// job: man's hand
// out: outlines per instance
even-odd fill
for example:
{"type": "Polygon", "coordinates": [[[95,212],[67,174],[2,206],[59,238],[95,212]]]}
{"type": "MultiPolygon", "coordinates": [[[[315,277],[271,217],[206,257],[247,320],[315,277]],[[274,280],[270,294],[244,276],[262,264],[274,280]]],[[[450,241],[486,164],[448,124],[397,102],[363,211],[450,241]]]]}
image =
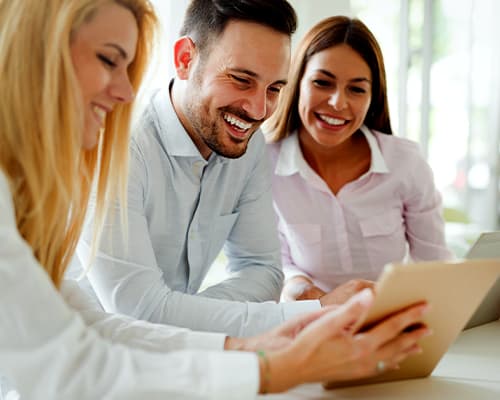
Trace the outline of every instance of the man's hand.
{"type": "Polygon", "coordinates": [[[339,305],[344,303],[348,300],[355,294],[366,288],[370,288],[373,292],[376,284],[372,281],[359,279],[354,279],[336,287],[335,289],[330,292],[325,294],[319,298],[320,302],[322,306],[333,305],[339,305]]]}

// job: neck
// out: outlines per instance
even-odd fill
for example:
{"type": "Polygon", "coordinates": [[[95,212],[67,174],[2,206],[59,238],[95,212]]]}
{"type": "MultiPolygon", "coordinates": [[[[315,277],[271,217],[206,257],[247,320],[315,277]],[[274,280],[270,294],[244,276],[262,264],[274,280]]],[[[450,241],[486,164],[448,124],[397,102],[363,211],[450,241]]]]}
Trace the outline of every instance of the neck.
{"type": "Polygon", "coordinates": [[[347,140],[335,146],[325,148],[314,141],[310,135],[306,134],[299,134],[299,139],[302,152],[305,160],[311,167],[326,183],[334,194],[335,194],[346,184],[358,178],[370,169],[371,157],[371,152],[367,141],[362,132],[358,130],[347,140]]]}
{"type": "Polygon", "coordinates": [[[170,96],[174,110],[179,120],[187,133],[197,148],[204,159],[208,159],[212,152],[204,142],[193,126],[186,114],[186,106],[187,108],[185,94],[188,89],[185,84],[186,81],[177,79],[172,82],[169,92],[170,92],[170,96]]]}

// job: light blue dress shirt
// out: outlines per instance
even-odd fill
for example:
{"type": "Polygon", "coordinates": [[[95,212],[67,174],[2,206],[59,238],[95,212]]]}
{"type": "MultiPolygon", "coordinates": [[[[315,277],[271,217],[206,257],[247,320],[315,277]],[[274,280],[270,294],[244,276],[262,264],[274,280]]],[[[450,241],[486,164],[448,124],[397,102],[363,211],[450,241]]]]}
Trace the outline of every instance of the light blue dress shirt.
{"type": "MultiPolygon", "coordinates": [[[[156,93],[141,120],[131,145],[131,154],[128,193],[128,240],[125,244],[117,207],[105,229],[97,256],[88,277],[104,309],[159,323],[166,323],[198,330],[224,332],[232,335],[245,336],[261,332],[300,312],[319,308],[319,301],[276,304],[282,287],[283,275],[280,265],[280,254],[275,215],[272,206],[269,160],[262,133],[257,132],[250,141],[247,151],[241,158],[231,160],[213,153],[207,161],[202,157],[178,119],[171,103],[169,92],[165,90],[156,93]],[[212,263],[223,247],[228,260],[230,278],[201,292],[197,293],[212,263]]],[[[79,258],[85,262],[89,255],[89,242],[91,230],[86,228],[78,250],[79,258]]]]}

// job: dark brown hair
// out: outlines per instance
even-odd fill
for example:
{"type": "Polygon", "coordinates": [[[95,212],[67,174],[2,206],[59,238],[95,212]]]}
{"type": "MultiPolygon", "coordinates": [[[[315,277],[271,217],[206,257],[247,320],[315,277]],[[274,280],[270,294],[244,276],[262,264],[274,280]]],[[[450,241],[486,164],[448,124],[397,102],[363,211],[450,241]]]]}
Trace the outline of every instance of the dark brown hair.
{"type": "Polygon", "coordinates": [[[278,141],[286,137],[301,126],[301,122],[298,110],[298,103],[300,83],[306,66],[312,56],[326,49],[342,44],[346,44],[359,54],[370,68],[372,76],[372,96],[371,103],[364,122],[367,127],[388,134],[392,134],[387,96],[386,77],[382,53],[378,43],[371,31],[360,20],[342,16],[334,16],[321,21],[309,30],[300,42],[292,60],[288,83],[281,92],[279,102],[276,110],[264,126],[267,139],[274,142],[278,141]]]}
{"type": "Polygon", "coordinates": [[[227,24],[233,20],[238,20],[257,23],[263,25],[290,36],[295,32],[297,25],[297,19],[296,14],[292,6],[285,0],[192,0],[187,8],[180,34],[184,36],[190,36],[200,51],[204,52],[208,45],[223,32],[227,24]]]}

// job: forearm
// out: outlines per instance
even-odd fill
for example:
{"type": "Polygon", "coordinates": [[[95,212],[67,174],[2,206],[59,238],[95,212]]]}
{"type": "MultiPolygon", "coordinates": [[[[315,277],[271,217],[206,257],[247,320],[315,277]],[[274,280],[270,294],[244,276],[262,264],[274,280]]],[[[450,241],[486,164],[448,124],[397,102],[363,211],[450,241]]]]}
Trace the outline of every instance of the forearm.
{"type": "Polygon", "coordinates": [[[74,310],[78,312],[88,326],[96,330],[101,336],[109,339],[116,343],[121,343],[131,347],[138,348],[149,351],[166,352],[185,349],[214,350],[221,350],[226,336],[220,333],[198,332],[183,328],[161,324],[153,324],[146,321],[138,320],[119,314],[112,314],[102,311],[101,307],[80,288],[77,282],[65,280],[62,285],[61,293],[66,301],[74,310]]]}
{"type": "Polygon", "coordinates": [[[213,298],[240,301],[260,302],[269,301],[278,301],[283,285],[283,274],[280,268],[276,266],[268,265],[270,266],[250,266],[242,268],[223,281],[215,285],[210,287],[199,293],[201,296],[213,298]]]}

